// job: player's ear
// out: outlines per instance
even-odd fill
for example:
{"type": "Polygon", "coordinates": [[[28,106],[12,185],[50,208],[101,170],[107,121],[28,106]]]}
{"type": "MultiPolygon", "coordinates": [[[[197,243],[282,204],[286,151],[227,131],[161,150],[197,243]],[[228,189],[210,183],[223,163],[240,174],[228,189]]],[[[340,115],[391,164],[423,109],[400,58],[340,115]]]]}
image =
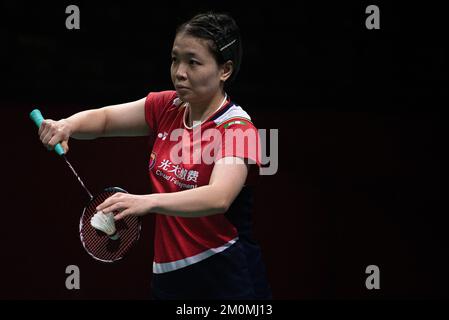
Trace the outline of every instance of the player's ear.
{"type": "Polygon", "coordinates": [[[233,62],[230,59],[221,66],[221,73],[220,80],[224,82],[229,78],[234,70],[233,62]]]}

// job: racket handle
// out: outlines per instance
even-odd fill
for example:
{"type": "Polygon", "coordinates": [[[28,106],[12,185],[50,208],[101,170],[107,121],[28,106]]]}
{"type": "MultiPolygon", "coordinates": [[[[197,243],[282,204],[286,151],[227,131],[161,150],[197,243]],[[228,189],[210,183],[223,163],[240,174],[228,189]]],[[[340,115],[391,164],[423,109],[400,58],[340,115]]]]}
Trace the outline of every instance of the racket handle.
{"type": "MultiPolygon", "coordinates": [[[[44,119],[40,111],[41,110],[35,109],[29,115],[32,121],[36,124],[39,129],[41,125],[41,124],[44,119]]],[[[64,151],[60,143],[58,143],[55,147],[54,149],[57,154],[61,156],[64,155],[64,151]]]]}

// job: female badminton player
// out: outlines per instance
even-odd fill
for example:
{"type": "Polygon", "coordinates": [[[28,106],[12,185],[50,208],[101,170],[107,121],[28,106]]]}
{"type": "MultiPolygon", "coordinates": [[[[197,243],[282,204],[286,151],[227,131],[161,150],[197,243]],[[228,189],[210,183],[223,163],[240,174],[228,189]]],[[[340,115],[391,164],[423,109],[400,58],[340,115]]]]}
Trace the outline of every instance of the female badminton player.
{"type": "Polygon", "coordinates": [[[115,193],[96,208],[106,213],[114,212],[117,220],[127,215],[142,216],[151,213],[155,213],[155,244],[152,283],[152,291],[154,299],[271,299],[271,291],[266,276],[260,248],[254,240],[251,232],[252,190],[260,163],[257,152],[252,152],[259,144],[250,138],[259,135],[249,116],[241,107],[231,101],[225,90],[225,85],[236,78],[241,63],[242,45],[239,29],[233,18],[226,14],[207,13],[197,15],[177,28],[172,50],[171,77],[175,90],[149,93],[145,98],[132,102],[83,111],[58,121],[45,120],[39,130],[41,142],[50,149],[60,142],[67,153],[69,138],[86,139],[115,136],[149,136],[151,144],[148,172],[153,193],[145,195],[115,193]],[[198,140],[203,151],[213,143],[213,161],[206,161],[195,152],[185,153],[187,147],[198,147],[198,140]],[[203,133],[208,132],[213,138],[197,140],[194,133],[199,131],[203,133]],[[230,139],[226,138],[229,132],[239,133],[230,139]],[[180,150],[183,158],[177,159],[180,150]]]}

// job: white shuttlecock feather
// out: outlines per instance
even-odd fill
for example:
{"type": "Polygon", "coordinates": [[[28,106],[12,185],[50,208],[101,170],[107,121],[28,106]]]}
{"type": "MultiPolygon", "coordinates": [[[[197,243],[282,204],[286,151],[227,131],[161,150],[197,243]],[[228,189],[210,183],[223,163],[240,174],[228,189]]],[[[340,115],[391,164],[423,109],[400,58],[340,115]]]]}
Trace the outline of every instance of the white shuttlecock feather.
{"type": "Polygon", "coordinates": [[[118,235],[116,232],[115,222],[113,213],[104,214],[102,211],[98,211],[91,219],[91,225],[92,227],[105,233],[112,239],[114,240],[118,239],[118,235]]]}

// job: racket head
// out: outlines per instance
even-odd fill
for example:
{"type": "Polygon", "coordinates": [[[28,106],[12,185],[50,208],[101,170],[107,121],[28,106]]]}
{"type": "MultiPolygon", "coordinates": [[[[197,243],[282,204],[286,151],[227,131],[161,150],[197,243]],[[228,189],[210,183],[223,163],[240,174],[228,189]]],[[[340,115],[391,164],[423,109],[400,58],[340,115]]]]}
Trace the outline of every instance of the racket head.
{"type": "MultiPolygon", "coordinates": [[[[120,192],[129,193],[123,189],[118,187],[108,187],[91,199],[84,209],[81,217],[79,226],[80,238],[82,244],[87,253],[96,260],[103,262],[114,262],[120,260],[127,255],[130,250],[138,240],[140,236],[141,224],[140,218],[135,216],[127,216],[120,220],[115,222],[115,224],[119,238],[116,240],[111,239],[108,235],[103,232],[96,229],[91,226],[91,219],[96,212],[96,207],[115,193],[120,192]]],[[[116,215],[118,212],[114,212],[116,215]]]]}

